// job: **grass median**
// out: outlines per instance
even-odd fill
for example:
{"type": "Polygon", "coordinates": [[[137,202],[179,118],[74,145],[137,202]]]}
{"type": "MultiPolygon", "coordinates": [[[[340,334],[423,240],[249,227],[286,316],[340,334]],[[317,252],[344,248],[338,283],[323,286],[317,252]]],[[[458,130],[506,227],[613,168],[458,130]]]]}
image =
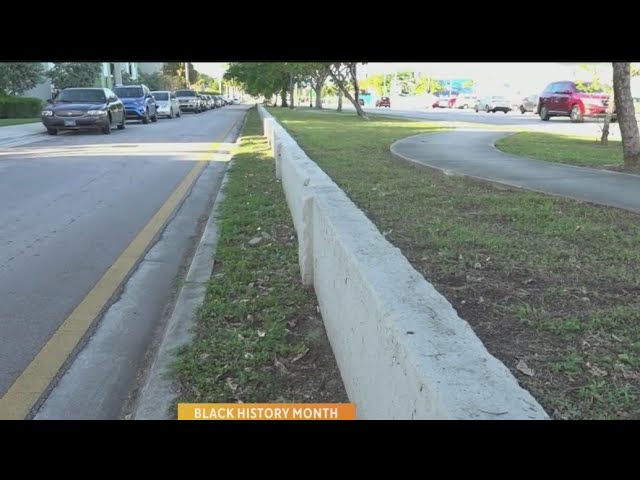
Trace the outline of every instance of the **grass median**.
{"type": "Polygon", "coordinates": [[[385,118],[364,122],[353,116],[308,114],[282,109],[270,110],[308,153],[326,171],[417,269],[452,303],[462,318],[468,321],[490,352],[502,361],[555,419],[607,419],[640,418],[640,223],[637,215],[615,209],[595,206],[529,192],[503,191],[469,180],[416,169],[391,157],[389,147],[396,140],[413,134],[437,131],[438,125],[385,118]]]}
{"type": "Polygon", "coordinates": [[[623,159],[622,146],[621,142],[616,140],[610,140],[607,146],[601,145],[598,139],[591,137],[561,135],[544,133],[522,132],[501,139],[496,143],[496,147],[503,152],[525,157],[552,162],[588,167],[617,169],[622,166],[623,159]]]}
{"type": "Polygon", "coordinates": [[[40,118],[0,118],[0,127],[17,125],[33,123],[40,122],[40,118]]]}
{"type": "Polygon", "coordinates": [[[172,372],[181,386],[180,402],[344,402],[348,401],[323,325],[313,291],[301,287],[298,263],[296,235],[280,182],[276,178],[273,158],[263,134],[259,117],[254,107],[249,112],[224,190],[225,198],[219,209],[219,239],[216,251],[214,272],[208,284],[204,302],[197,312],[197,323],[194,342],[179,352],[172,372]]]}

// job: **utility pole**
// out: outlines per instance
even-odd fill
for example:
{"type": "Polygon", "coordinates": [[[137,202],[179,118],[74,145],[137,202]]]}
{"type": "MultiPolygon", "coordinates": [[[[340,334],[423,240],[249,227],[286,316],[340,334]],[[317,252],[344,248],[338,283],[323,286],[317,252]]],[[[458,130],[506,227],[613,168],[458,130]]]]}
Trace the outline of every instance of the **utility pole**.
{"type": "Polygon", "coordinates": [[[120,85],[123,83],[122,80],[122,73],[121,66],[120,62],[115,62],[113,63],[114,67],[114,81],[115,85],[120,85]]]}
{"type": "Polygon", "coordinates": [[[185,68],[185,74],[186,88],[190,88],[189,73],[189,62],[184,62],[185,68]]]}

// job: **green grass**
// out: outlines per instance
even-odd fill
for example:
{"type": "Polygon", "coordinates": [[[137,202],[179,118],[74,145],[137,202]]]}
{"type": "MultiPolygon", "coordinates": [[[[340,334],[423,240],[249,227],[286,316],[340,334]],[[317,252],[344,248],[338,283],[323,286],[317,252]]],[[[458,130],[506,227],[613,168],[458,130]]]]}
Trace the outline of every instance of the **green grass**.
{"type": "Polygon", "coordinates": [[[438,125],[412,121],[373,117],[367,122],[347,115],[321,115],[278,109],[269,109],[308,153],[349,195],[396,247],[400,248],[415,268],[437,287],[471,325],[490,351],[501,360],[555,418],[640,418],[640,224],[638,216],[620,210],[589,205],[531,192],[502,191],[470,180],[418,170],[392,158],[388,149],[393,141],[417,133],[438,131],[438,125]],[[516,368],[521,359],[536,373],[527,377],[516,368]]]}
{"type": "Polygon", "coordinates": [[[347,399],[327,343],[313,292],[301,287],[295,233],[280,183],[276,178],[273,158],[262,134],[261,123],[255,109],[250,110],[225,188],[225,198],[219,209],[219,240],[215,255],[215,269],[207,287],[205,300],[197,312],[197,323],[194,342],[179,352],[172,373],[182,387],[181,402],[237,402],[309,401],[310,397],[318,401],[339,401],[347,399]],[[257,236],[263,239],[255,246],[250,246],[249,241],[257,236]],[[331,383],[335,386],[321,391],[317,386],[331,383]]]}
{"type": "Polygon", "coordinates": [[[597,139],[593,138],[542,133],[522,132],[500,139],[495,146],[506,153],[542,160],[573,165],[592,167],[599,167],[613,165],[622,165],[623,158],[621,141],[610,140],[608,146],[602,146],[597,139]]]}
{"type": "Polygon", "coordinates": [[[41,122],[40,118],[0,118],[0,127],[7,126],[18,125],[32,123],[41,122]]]}

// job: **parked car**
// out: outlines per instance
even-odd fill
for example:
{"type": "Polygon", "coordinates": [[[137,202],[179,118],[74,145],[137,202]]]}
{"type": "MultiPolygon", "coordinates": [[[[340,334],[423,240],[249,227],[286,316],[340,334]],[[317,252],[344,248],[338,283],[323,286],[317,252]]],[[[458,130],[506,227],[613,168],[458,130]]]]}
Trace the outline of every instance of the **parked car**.
{"type": "Polygon", "coordinates": [[[455,103],[455,97],[447,94],[441,94],[437,96],[436,101],[432,105],[433,108],[451,108],[455,103]]]}
{"type": "Polygon", "coordinates": [[[209,109],[213,109],[216,108],[216,103],[214,97],[211,95],[206,94],[205,96],[209,109]]]}
{"type": "Polygon", "coordinates": [[[497,96],[489,96],[483,97],[478,99],[474,108],[476,112],[483,110],[489,113],[489,112],[494,113],[501,110],[505,114],[512,110],[512,106],[510,100],[504,96],[499,95],[497,96]]]}
{"type": "Polygon", "coordinates": [[[220,108],[224,106],[221,96],[215,95],[213,97],[215,101],[216,108],[220,108]]]}
{"type": "Polygon", "coordinates": [[[141,120],[145,124],[152,122],[157,122],[158,116],[155,100],[151,93],[150,89],[145,85],[117,85],[114,89],[115,94],[123,101],[127,119],[141,120]]]}
{"type": "Polygon", "coordinates": [[[239,104],[240,102],[240,101],[237,97],[233,97],[235,98],[231,98],[233,99],[231,100],[232,104],[239,104]]]}
{"type": "Polygon", "coordinates": [[[180,105],[178,100],[174,93],[170,91],[153,91],[152,94],[156,102],[158,115],[172,118],[175,116],[180,117],[181,115],[180,105]]]}
{"type": "Polygon", "coordinates": [[[99,130],[106,134],[110,134],[113,125],[117,125],[117,128],[121,130],[125,128],[126,122],[125,108],[123,102],[110,89],[102,88],[68,88],[61,91],[59,95],[44,108],[41,114],[41,120],[49,135],[56,135],[61,130],[99,130]]]}
{"type": "Polygon", "coordinates": [[[198,95],[194,90],[186,89],[175,91],[175,94],[179,102],[181,111],[188,112],[201,113],[202,109],[202,105],[201,100],[198,95]]]}
{"type": "Polygon", "coordinates": [[[518,108],[522,114],[527,112],[531,112],[536,113],[537,111],[538,99],[538,95],[531,95],[523,98],[519,103],[518,108]]]}
{"type": "Polygon", "coordinates": [[[391,108],[391,103],[389,97],[384,96],[377,100],[375,106],[378,107],[382,107],[391,108]]]}
{"type": "Polygon", "coordinates": [[[200,97],[203,103],[203,109],[206,111],[210,110],[213,108],[211,99],[209,95],[203,94],[199,94],[200,97]]]}
{"type": "Polygon", "coordinates": [[[477,96],[470,94],[461,94],[456,96],[454,102],[452,106],[459,109],[466,109],[473,108],[477,102],[477,96]]]}
{"type": "Polygon", "coordinates": [[[558,116],[569,116],[572,122],[577,123],[583,122],[585,117],[589,117],[605,115],[607,110],[609,99],[609,95],[605,93],[603,89],[589,82],[581,83],[570,81],[560,81],[551,83],[546,87],[539,97],[537,110],[542,120],[547,122],[551,117],[558,116]]]}

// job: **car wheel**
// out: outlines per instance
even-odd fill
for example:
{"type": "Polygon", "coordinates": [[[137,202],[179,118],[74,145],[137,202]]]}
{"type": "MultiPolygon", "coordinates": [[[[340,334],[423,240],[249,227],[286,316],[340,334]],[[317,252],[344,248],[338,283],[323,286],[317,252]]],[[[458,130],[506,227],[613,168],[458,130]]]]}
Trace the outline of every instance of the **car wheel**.
{"type": "Polygon", "coordinates": [[[176,116],[179,118],[181,117],[181,112],[180,108],[177,112],[176,116]]]}
{"type": "Polygon", "coordinates": [[[120,124],[116,127],[120,130],[124,130],[126,126],[126,117],[123,113],[122,118],[122,120],[120,124]]]}
{"type": "Polygon", "coordinates": [[[526,112],[526,108],[525,110],[524,106],[520,106],[520,108],[521,114],[525,114],[526,112]]]}
{"type": "Polygon", "coordinates": [[[174,113],[172,108],[170,108],[169,118],[172,119],[174,118],[174,113]]]}
{"type": "Polygon", "coordinates": [[[491,110],[490,109],[488,105],[485,105],[485,109],[486,113],[490,113],[491,110]]]}
{"type": "Polygon", "coordinates": [[[585,120],[584,119],[579,106],[578,105],[574,105],[571,109],[570,114],[570,118],[573,123],[581,123],[585,120]]]}
{"type": "Polygon", "coordinates": [[[503,110],[503,113],[506,114],[507,114],[509,110],[503,110]]]}
{"type": "Polygon", "coordinates": [[[158,121],[158,114],[156,109],[154,112],[154,114],[151,118],[151,121],[155,123],[156,122],[158,121]]]}
{"type": "Polygon", "coordinates": [[[540,113],[539,114],[542,121],[547,121],[551,118],[550,117],[548,110],[546,106],[542,106],[540,109],[540,113]]]}
{"type": "Polygon", "coordinates": [[[475,109],[474,109],[477,114],[479,111],[479,110],[478,106],[475,106],[475,109]]]}
{"type": "Polygon", "coordinates": [[[47,133],[54,136],[58,134],[58,130],[53,128],[47,128],[47,133]]]}
{"type": "Polygon", "coordinates": [[[102,133],[105,134],[111,134],[112,125],[111,124],[112,120],[110,115],[109,115],[106,123],[103,127],[102,129],[102,133]]]}
{"type": "Polygon", "coordinates": [[[142,119],[142,123],[145,124],[149,124],[150,122],[149,111],[147,110],[145,111],[145,115],[142,119]]]}
{"type": "Polygon", "coordinates": [[[465,110],[469,108],[467,104],[466,104],[462,106],[462,109],[466,109],[465,110]]]}

